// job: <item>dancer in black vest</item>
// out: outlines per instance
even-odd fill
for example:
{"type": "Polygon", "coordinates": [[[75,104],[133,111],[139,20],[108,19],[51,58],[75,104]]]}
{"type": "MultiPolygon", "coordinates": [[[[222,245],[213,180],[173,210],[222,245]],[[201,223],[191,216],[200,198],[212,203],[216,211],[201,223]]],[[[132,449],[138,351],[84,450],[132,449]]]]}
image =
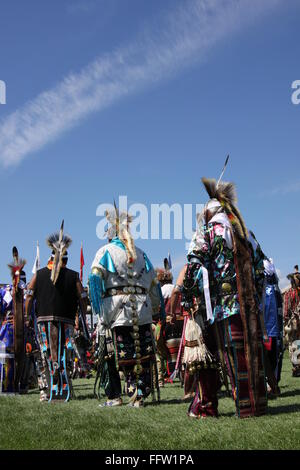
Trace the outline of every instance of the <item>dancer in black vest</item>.
{"type": "Polygon", "coordinates": [[[85,319],[87,304],[87,295],[79,279],[79,274],[67,268],[68,255],[67,250],[73,240],[67,236],[63,235],[63,223],[60,232],[61,233],[52,235],[47,239],[47,243],[53,250],[47,266],[37,271],[28,286],[26,301],[26,317],[29,318],[33,302],[35,299],[35,309],[39,334],[39,342],[41,354],[39,377],[40,401],[63,400],[68,401],[72,394],[71,373],[72,362],[71,358],[73,347],[73,332],[76,314],[79,306],[85,319]]]}

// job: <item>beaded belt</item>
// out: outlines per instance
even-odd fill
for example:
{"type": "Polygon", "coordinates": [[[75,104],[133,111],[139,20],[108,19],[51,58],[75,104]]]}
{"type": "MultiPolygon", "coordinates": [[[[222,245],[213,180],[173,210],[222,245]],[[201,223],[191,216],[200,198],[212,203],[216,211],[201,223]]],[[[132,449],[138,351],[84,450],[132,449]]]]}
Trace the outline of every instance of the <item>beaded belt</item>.
{"type": "Polygon", "coordinates": [[[118,287],[107,289],[106,293],[105,293],[104,297],[108,297],[118,295],[140,294],[147,294],[148,291],[145,288],[133,286],[121,286],[123,287],[118,287]]]}

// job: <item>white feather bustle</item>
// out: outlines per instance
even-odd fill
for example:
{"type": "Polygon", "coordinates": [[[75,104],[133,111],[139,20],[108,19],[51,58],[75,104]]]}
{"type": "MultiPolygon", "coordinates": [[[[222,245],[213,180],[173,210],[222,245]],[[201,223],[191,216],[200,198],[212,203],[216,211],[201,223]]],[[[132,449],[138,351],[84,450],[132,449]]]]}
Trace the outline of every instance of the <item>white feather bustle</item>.
{"type": "Polygon", "coordinates": [[[204,342],[201,328],[198,322],[194,318],[189,318],[186,325],[185,336],[185,342],[196,342],[199,344],[196,346],[190,347],[185,344],[184,353],[184,357],[183,361],[186,365],[190,365],[195,362],[206,362],[207,360],[211,361],[212,357],[206,346],[204,342]]]}

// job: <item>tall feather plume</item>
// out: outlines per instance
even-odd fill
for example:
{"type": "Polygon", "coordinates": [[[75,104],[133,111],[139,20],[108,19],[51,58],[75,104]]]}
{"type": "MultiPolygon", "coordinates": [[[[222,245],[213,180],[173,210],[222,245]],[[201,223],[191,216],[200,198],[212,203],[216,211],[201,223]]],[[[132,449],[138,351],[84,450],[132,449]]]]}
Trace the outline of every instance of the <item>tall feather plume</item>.
{"type": "Polygon", "coordinates": [[[217,183],[217,189],[224,175],[226,168],[228,164],[229,159],[229,155],[228,155],[225,161],[225,163],[222,171],[217,183]]]}
{"type": "Polygon", "coordinates": [[[222,182],[222,179],[226,170],[229,160],[229,155],[227,155],[222,171],[219,178],[217,183],[215,179],[202,178],[202,181],[207,191],[211,198],[220,200],[220,198],[227,202],[232,204],[236,204],[237,200],[236,192],[235,187],[233,183],[226,182],[222,182]]]}
{"type": "Polygon", "coordinates": [[[12,278],[13,284],[16,290],[18,290],[18,286],[20,278],[21,272],[26,264],[26,260],[21,258],[19,258],[18,249],[14,246],[12,250],[13,261],[12,262],[8,264],[8,266],[11,272],[11,276],[12,278]]]}
{"type": "Polygon", "coordinates": [[[170,270],[169,262],[168,258],[164,258],[164,266],[165,270],[170,270]]]}
{"type": "Polygon", "coordinates": [[[120,222],[120,215],[119,210],[116,204],[115,199],[114,200],[115,217],[115,219],[116,231],[118,235],[119,231],[120,227],[119,228],[120,222]]]}
{"type": "Polygon", "coordinates": [[[54,285],[56,284],[62,265],[62,259],[68,248],[71,245],[72,241],[71,237],[63,234],[64,226],[64,220],[62,222],[59,233],[55,233],[50,235],[47,239],[47,243],[50,248],[54,251],[53,265],[51,273],[51,279],[54,285]]]}
{"type": "Polygon", "coordinates": [[[247,238],[248,234],[246,226],[242,217],[239,211],[236,206],[237,202],[237,198],[235,185],[230,182],[221,182],[220,181],[218,185],[215,179],[202,178],[202,181],[211,199],[217,199],[221,204],[223,208],[227,214],[231,223],[241,238],[247,238]]]}
{"type": "Polygon", "coordinates": [[[19,258],[19,256],[17,248],[14,246],[12,250],[13,260],[12,262],[8,264],[8,267],[15,272],[16,269],[21,271],[24,267],[26,263],[26,260],[21,258],[19,258]]]}
{"type": "Polygon", "coordinates": [[[17,266],[18,263],[19,256],[18,253],[18,249],[14,246],[12,250],[13,258],[14,261],[17,266]]]}

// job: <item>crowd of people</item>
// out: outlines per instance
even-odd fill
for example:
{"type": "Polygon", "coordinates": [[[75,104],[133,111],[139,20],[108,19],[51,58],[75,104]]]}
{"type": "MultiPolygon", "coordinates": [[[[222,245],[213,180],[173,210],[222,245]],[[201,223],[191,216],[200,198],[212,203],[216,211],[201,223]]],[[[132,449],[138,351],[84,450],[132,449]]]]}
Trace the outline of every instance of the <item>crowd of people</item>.
{"type": "Polygon", "coordinates": [[[12,284],[1,288],[0,345],[0,393],[26,393],[28,389],[38,387],[40,391],[40,401],[50,401],[76,399],[71,382],[75,377],[87,377],[95,381],[95,396],[107,398],[99,407],[104,408],[126,405],[138,408],[143,407],[148,396],[159,402],[161,388],[179,379],[182,386],[182,399],[190,401],[188,412],[190,418],[218,417],[218,403],[222,386],[234,400],[237,416],[241,418],[264,415],[267,411],[267,399],[280,396],[279,386],[284,349],[288,345],[292,366],[293,377],[300,377],[300,275],[295,265],[295,272],[289,275],[291,286],[283,295],[280,290],[274,262],[264,252],[252,231],[248,229],[237,207],[235,186],[231,183],[202,178],[210,199],[197,217],[198,226],[191,241],[186,262],[174,284],[170,257],[165,259],[162,267],[154,268],[146,253],[136,246],[130,232],[131,216],[115,207],[107,216],[109,227],[107,234],[108,243],[101,247],[95,256],[88,279],[88,286],[84,289],[78,273],[68,268],[68,249],[72,241],[64,232],[63,223],[59,233],[49,236],[47,240],[51,253],[46,267],[38,270],[27,285],[24,269],[25,264],[14,247],[11,268],[12,284]],[[91,312],[99,319],[94,329],[87,325],[87,313],[91,312]]]}

